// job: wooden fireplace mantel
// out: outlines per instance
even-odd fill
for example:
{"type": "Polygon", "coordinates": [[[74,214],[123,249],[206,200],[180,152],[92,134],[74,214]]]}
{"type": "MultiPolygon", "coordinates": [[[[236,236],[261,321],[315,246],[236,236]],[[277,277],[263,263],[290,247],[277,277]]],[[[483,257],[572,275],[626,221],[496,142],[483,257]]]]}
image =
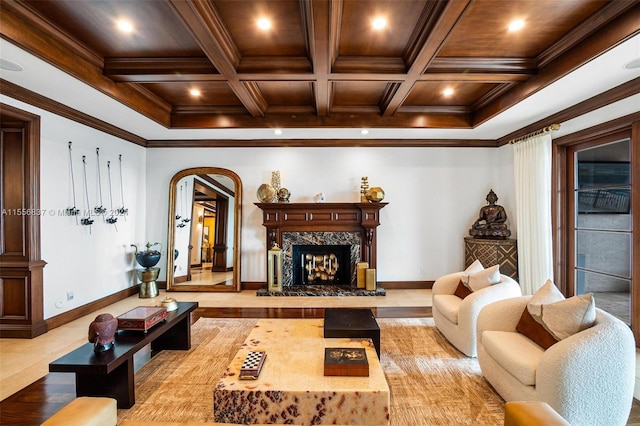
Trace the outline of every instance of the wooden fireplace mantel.
{"type": "Polygon", "coordinates": [[[360,232],[362,243],[361,253],[363,257],[362,261],[368,262],[370,268],[376,268],[376,229],[380,224],[380,210],[389,203],[255,203],[263,212],[263,226],[267,227],[266,243],[267,251],[275,242],[282,248],[282,232],[360,232]]]}

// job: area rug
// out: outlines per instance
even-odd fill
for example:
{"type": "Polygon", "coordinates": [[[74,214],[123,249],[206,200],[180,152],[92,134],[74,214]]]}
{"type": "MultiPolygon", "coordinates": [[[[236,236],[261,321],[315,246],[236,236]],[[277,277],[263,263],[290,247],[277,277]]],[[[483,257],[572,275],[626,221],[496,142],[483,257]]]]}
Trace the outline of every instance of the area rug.
{"type": "MultiPolygon", "coordinates": [[[[381,329],[381,363],[391,391],[391,425],[398,426],[433,425],[502,425],[504,403],[483,378],[476,359],[467,358],[451,346],[435,328],[431,317],[405,319],[377,319],[381,329]]],[[[126,419],[144,421],[182,421],[213,422],[212,392],[215,385],[257,320],[253,319],[223,319],[201,318],[192,326],[192,349],[188,351],[164,351],[152,359],[136,373],[136,404],[129,410],[118,410],[118,422],[126,419]]]]}

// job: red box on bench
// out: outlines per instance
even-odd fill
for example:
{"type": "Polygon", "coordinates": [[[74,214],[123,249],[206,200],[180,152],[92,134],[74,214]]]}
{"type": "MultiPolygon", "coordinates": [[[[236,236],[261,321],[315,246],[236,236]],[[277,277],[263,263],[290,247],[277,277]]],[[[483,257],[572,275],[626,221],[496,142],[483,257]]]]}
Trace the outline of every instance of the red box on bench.
{"type": "Polygon", "coordinates": [[[166,308],[162,307],[151,307],[139,306],[117,317],[119,330],[129,330],[146,331],[166,318],[167,314],[166,308]]]}

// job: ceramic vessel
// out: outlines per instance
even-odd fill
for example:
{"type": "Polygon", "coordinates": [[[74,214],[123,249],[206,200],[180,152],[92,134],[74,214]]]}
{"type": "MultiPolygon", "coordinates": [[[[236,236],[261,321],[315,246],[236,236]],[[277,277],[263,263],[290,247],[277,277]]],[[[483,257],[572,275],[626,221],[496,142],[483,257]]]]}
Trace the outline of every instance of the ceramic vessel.
{"type": "Polygon", "coordinates": [[[136,249],[135,257],[139,265],[145,268],[150,268],[155,266],[159,262],[161,255],[160,251],[156,250],[151,250],[151,246],[152,247],[161,243],[157,243],[151,244],[149,241],[146,245],[147,250],[143,251],[138,251],[137,246],[132,244],[136,249]]]}

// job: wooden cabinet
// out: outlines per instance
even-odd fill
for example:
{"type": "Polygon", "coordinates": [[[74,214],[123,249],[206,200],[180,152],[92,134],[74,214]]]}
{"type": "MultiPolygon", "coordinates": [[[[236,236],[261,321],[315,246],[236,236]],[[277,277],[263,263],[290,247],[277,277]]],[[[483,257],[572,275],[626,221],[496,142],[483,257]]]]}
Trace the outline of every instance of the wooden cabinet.
{"type": "Polygon", "coordinates": [[[467,267],[477,259],[486,267],[492,266],[496,264],[500,264],[500,270],[501,274],[508,276],[518,281],[518,267],[517,240],[513,239],[504,239],[500,240],[490,239],[478,239],[471,237],[465,237],[465,268],[467,267]]]}

